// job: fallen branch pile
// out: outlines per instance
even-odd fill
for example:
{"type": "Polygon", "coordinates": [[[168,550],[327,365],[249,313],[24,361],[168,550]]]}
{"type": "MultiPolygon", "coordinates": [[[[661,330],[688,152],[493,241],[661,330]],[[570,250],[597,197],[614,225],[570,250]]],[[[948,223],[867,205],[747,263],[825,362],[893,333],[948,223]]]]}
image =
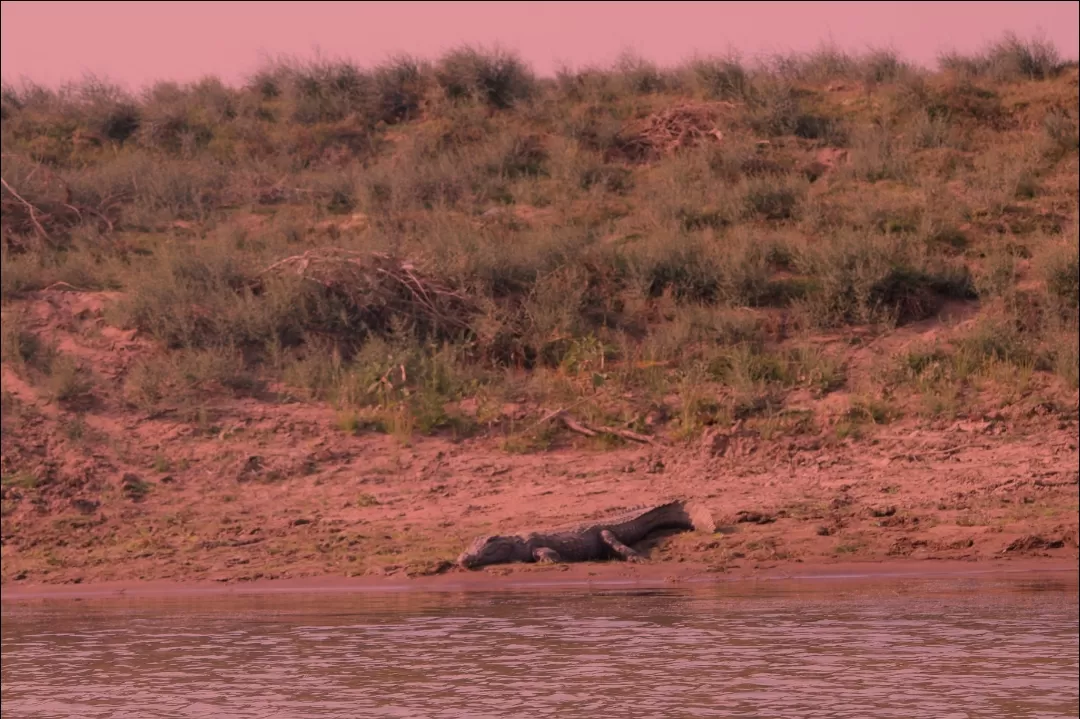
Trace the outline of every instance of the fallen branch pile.
{"type": "Polygon", "coordinates": [[[415,332],[421,336],[448,339],[471,333],[471,319],[477,309],[472,299],[424,273],[410,262],[385,253],[365,253],[333,248],[310,251],[275,262],[260,273],[250,288],[257,294],[265,291],[267,281],[274,277],[298,277],[318,290],[318,295],[346,312],[346,326],[338,328],[360,333],[359,340],[367,333],[384,334],[399,330],[415,332]]]}
{"type": "Polygon", "coordinates": [[[722,141],[724,136],[715,124],[722,108],[734,107],[729,103],[699,103],[675,106],[652,114],[641,120],[630,124],[621,131],[615,150],[624,159],[635,162],[646,162],[707,140],[722,141]]]}

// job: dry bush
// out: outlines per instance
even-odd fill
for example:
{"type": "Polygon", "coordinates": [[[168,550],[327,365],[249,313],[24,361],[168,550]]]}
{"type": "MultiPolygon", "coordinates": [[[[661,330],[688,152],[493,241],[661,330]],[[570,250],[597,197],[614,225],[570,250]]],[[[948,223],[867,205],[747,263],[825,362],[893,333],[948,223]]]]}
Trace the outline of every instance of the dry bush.
{"type": "Polygon", "coordinates": [[[859,128],[852,137],[851,150],[845,170],[854,178],[869,182],[876,182],[882,180],[906,180],[911,174],[911,155],[904,138],[887,123],[880,122],[869,126],[859,128]]]}
{"type": "Polygon", "coordinates": [[[795,255],[794,264],[801,272],[813,278],[813,287],[799,303],[805,321],[814,326],[836,326],[845,324],[890,322],[905,323],[934,315],[946,298],[973,298],[974,288],[968,268],[961,264],[948,262],[927,255],[910,239],[904,236],[864,235],[848,232],[833,238],[830,242],[806,248],[795,255]]]}
{"type": "Polygon", "coordinates": [[[431,84],[431,68],[423,61],[407,56],[398,56],[375,68],[374,77],[378,119],[389,124],[395,124],[417,119],[420,116],[424,99],[431,84]]]}
{"type": "Polygon", "coordinates": [[[72,189],[58,173],[41,164],[20,156],[3,153],[2,194],[0,198],[0,222],[2,226],[4,247],[9,250],[25,250],[32,246],[64,247],[68,244],[70,233],[74,228],[84,225],[98,227],[102,230],[112,232],[120,204],[126,198],[118,196],[96,198],[96,203],[82,203],[74,197],[72,189]]]}
{"type": "Polygon", "coordinates": [[[458,339],[471,334],[470,319],[477,310],[475,303],[468,297],[420,271],[410,262],[382,253],[360,253],[331,248],[324,248],[279,260],[264,270],[249,286],[255,297],[266,291],[267,278],[275,275],[299,277],[305,284],[316,288],[330,304],[344,309],[347,314],[337,328],[321,328],[327,332],[349,330],[354,336],[344,339],[359,345],[367,335],[384,335],[403,331],[411,336],[441,340],[458,339]]]}
{"type": "MultiPolygon", "coordinates": [[[[536,79],[521,59],[499,50],[457,49],[431,65],[402,56],[370,69],[325,58],[271,63],[239,89],[210,79],[188,84],[161,83],[134,97],[94,78],[60,89],[3,87],[2,289],[5,300],[64,281],[80,289],[122,289],[124,298],[109,320],[137,327],[168,347],[167,386],[241,390],[270,375],[294,381],[318,397],[386,410],[384,425],[446,426],[440,401],[481,380],[525,396],[568,401],[587,393],[597,410],[630,392],[659,397],[702,378],[693,405],[712,421],[773,407],[795,386],[830,387],[843,374],[823,357],[786,353],[790,329],[888,324],[932,317],[948,300],[978,299],[1017,327],[1028,360],[1068,378],[1068,340],[1075,337],[1077,254],[1071,233],[1075,221],[1076,109],[1069,101],[1073,76],[1056,78],[1052,53],[1007,39],[967,72],[919,73],[888,51],[855,54],[833,48],[749,66],[732,57],[699,59],[670,70],[628,55],[612,68],[562,72],[552,81],[536,79]],[[513,386],[495,367],[536,368],[513,386]]],[[[149,372],[138,402],[160,395],[149,372]]]]}
{"type": "Polygon", "coordinates": [[[939,67],[966,77],[988,77],[1000,81],[1033,80],[1045,80],[1059,73],[1063,66],[1059,53],[1051,43],[1041,38],[1025,40],[1010,31],[999,40],[990,43],[983,52],[964,56],[954,52],[945,53],[939,57],[939,67]]]}
{"type": "Polygon", "coordinates": [[[533,96],[538,89],[537,82],[531,70],[516,54],[497,48],[490,50],[469,47],[465,47],[447,53],[436,63],[435,78],[447,96],[452,99],[470,99],[484,103],[495,109],[507,109],[533,96]]]}
{"type": "Polygon", "coordinates": [[[625,92],[640,95],[654,94],[677,90],[680,84],[677,74],[665,71],[653,63],[630,51],[621,54],[614,64],[613,72],[617,82],[625,88],[625,92]]]}
{"type": "Polygon", "coordinates": [[[711,100],[746,101],[751,90],[750,75],[736,56],[724,58],[699,58],[688,62],[687,69],[693,78],[694,83],[702,94],[711,100]]]}

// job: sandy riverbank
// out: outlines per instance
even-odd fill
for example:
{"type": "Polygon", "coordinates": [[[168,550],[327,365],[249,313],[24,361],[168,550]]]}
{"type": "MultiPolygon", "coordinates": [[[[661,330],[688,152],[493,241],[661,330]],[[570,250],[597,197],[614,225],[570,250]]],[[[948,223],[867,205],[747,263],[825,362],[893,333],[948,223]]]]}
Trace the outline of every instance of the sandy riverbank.
{"type": "Polygon", "coordinates": [[[491,568],[491,576],[674,576],[791,571],[850,563],[866,566],[955,561],[978,567],[1002,560],[1076,563],[1079,514],[1077,420],[1021,403],[980,419],[928,420],[915,416],[842,439],[832,432],[769,435],[763,428],[721,430],[690,441],[660,436],[654,445],[617,445],[566,433],[547,451],[511,452],[496,432],[459,441],[445,436],[415,437],[407,444],[392,435],[337,430],[335,411],[325,403],[271,402],[255,397],[221,397],[213,406],[213,432],[178,414],[138,415],[119,403],[72,418],[4,367],[5,391],[19,397],[22,409],[5,418],[4,465],[20,469],[4,476],[0,580],[6,593],[24,585],[100,586],[108,582],[248,585],[263,581],[334,577],[386,585],[450,572],[432,582],[458,582],[450,563],[476,535],[541,529],[679,497],[703,503],[717,520],[717,534],[686,533],[646,542],[647,568],[590,565],[566,571],[521,566],[491,568]]]}
{"type": "MultiPolygon", "coordinates": [[[[853,443],[823,445],[814,437],[767,441],[755,435],[715,438],[698,446],[598,449],[580,446],[533,454],[508,454],[482,438],[456,443],[431,437],[405,448],[388,437],[321,433],[327,410],[294,408],[286,426],[254,406],[241,408],[249,420],[226,453],[207,455],[200,463],[147,482],[150,488],[138,501],[122,494],[123,484],[94,504],[59,495],[35,503],[23,502],[4,519],[3,582],[5,595],[23,585],[99,586],[103,583],[160,581],[254,586],[258,581],[340,577],[356,582],[391,583],[447,573],[430,582],[467,581],[449,564],[471,538],[481,534],[548,527],[679,496],[707,505],[719,524],[717,534],[683,533],[644,543],[649,564],[639,569],[622,564],[573,566],[566,570],[520,566],[493,567],[476,576],[663,576],[751,574],[761,571],[825,571],[839,563],[888,568],[907,561],[928,567],[951,561],[978,568],[1004,562],[1077,563],[1077,448],[1074,427],[1023,433],[1019,428],[976,423],[892,433],[853,443]],[[287,468],[306,463],[314,466],[299,476],[287,468]]],[[[208,449],[206,439],[176,434],[183,425],[160,420],[132,425],[135,442],[142,433],[169,437],[178,451],[208,449]]]]}
{"type": "Polygon", "coordinates": [[[498,591],[609,590],[644,588],[684,588],[723,584],[736,588],[767,583],[790,587],[794,581],[812,587],[825,583],[847,585],[873,583],[986,580],[1054,583],[1057,587],[1075,590],[1080,582],[1076,561],[1053,558],[1002,559],[980,562],[895,560],[887,562],[839,562],[815,565],[801,564],[752,568],[735,568],[721,573],[706,566],[683,563],[672,565],[579,564],[554,567],[523,567],[485,571],[456,571],[436,576],[412,578],[331,577],[235,582],[118,581],[72,585],[23,584],[3,587],[3,602],[129,598],[220,597],[250,595],[397,592],[493,592],[498,591]]]}

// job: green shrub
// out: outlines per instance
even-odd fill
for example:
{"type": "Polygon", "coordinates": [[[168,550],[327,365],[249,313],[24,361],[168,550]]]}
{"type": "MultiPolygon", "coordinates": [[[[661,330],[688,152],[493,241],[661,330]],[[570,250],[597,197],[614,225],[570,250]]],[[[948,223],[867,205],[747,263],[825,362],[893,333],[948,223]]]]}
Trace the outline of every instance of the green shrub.
{"type": "Polygon", "coordinates": [[[700,90],[707,98],[721,100],[745,100],[750,91],[750,80],[747,72],[737,58],[706,58],[693,61],[688,65],[700,90]]]}
{"type": "Polygon", "coordinates": [[[409,121],[419,117],[423,101],[430,83],[430,70],[422,61],[406,56],[402,56],[393,59],[386,64],[376,67],[374,74],[374,81],[378,107],[378,119],[389,124],[395,124],[409,121]]]}
{"type": "Polygon", "coordinates": [[[496,109],[507,109],[535,94],[538,87],[531,70],[517,55],[497,48],[489,51],[468,47],[452,51],[441,58],[436,65],[435,76],[439,85],[450,99],[469,99],[485,103],[496,109]]]}

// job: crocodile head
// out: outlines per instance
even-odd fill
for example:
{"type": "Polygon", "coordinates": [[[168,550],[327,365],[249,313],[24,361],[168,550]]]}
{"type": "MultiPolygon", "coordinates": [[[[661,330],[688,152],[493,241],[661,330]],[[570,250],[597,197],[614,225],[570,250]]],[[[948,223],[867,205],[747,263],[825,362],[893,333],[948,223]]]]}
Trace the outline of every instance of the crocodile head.
{"type": "Polygon", "coordinates": [[[491,535],[477,538],[461,554],[458,559],[458,564],[465,568],[473,568],[490,564],[510,562],[516,560],[521,552],[517,551],[519,547],[523,547],[523,542],[519,537],[491,535]]]}

